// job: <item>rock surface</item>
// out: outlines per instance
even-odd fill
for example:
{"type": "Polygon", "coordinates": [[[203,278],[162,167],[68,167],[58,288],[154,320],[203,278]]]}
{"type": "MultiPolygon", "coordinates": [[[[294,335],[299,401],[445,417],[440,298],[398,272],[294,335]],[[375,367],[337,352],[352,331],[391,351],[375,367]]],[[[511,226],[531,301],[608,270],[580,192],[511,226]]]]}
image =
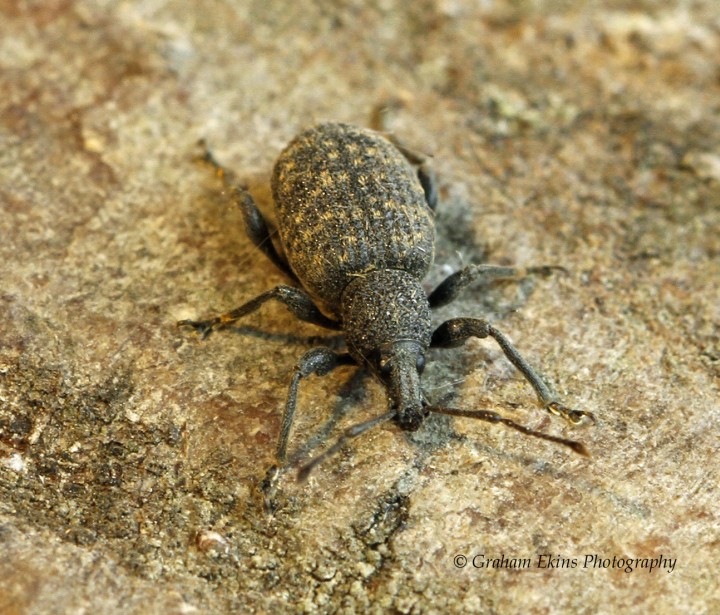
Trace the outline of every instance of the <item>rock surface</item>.
{"type": "MultiPolygon", "coordinates": [[[[720,293],[720,18],[715,0],[590,2],[354,1],[336,3],[123,1],[0,3],[0,470],[0,613],[455,612],[718,612],[719,349],[720,293]],[[337,343],[325,331],[298,323],[280,306],[272,306],[202,343],[173,323],[230,308],[285,280],[244,236],[240,215],[209,170],[193,161],[203,138],[270,211],[267,180],[277,153],[294,134],[320,120],[366,124],[385,107],[388,126],[414,149],[432,154],[441,189],[436,265],[427,280],[428,289],[465,263],[562,264],[570,274],[468,292],[436,316],[487,316],[510,337],[569,404],[596,413],[598,425],[574,430],[538,410],[531,390],[491,342],[474,340],[458,350],[432,352],[425,379],[428,396],[452,396],[456,407],[492,409],[537,429],[585,441],[592,460],[487,423],[436,418],[411,438],[389,425],[368,433],[316,470],[306,484],[284,480],[275,516],[263,514],[257,484],[271,462],[290,375],[297,360],[312,344],[337,343]],[[612,558],[665,558],[675,567],[627,572],[612,565],[612,558]],[[594,555],[611,561],[608,569],[585,563],[594,555]],[[503,557],[506,568],[474,567],[503,557]]],[[[342,428],[385,411],[380,385],[345,368],[303,383],[292,449],[335,441],[342,428]]]]}

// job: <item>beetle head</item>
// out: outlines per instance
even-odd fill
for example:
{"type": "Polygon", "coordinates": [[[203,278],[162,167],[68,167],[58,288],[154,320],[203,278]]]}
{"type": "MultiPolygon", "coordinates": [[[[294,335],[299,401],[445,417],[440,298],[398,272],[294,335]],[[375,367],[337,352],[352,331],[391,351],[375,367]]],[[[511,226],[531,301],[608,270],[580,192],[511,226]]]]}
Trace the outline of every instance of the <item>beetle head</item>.
{"type": "Polygon", "coordinates": [[[378,270],[359,276],[349,284],[343,294],[342,305],[343,327],[349,351],[355,359],[369,367],[386,387],[391,407],[396,410],[396,421],[404,430],[417,430],[427,413],[420,386],[420,375],[424,367],[426,350],[429,346],[431,333],[430,310],[427,298],[418,280],[407,272],[396,270],[378,270]]]}

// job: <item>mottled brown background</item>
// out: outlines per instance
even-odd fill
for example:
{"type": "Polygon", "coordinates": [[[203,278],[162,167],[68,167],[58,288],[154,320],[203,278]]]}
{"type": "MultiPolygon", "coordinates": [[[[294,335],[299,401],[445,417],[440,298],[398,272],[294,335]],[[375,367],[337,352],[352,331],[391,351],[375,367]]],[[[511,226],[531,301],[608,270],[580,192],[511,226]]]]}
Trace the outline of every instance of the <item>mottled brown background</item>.
{"type": "MultiPolygon", "coordinates": [[[[426,0],[253,1],[5,2],[0,7],[0,613],[212,613],[277,610],[436,612],[718,612],[719,521],[718,508],[718,340],[720,221],[720,11],[716,0],[612,0],[608,2],[426,0]],[[268,519],[257,504],[256,485],[272,457],[291,368],[305,350],[328,334],[297,322],[280,306],[269,306],[234,330],[202,342],[174,327],[174,321],[232,307],[284,280],[243,236],[241,219],[207,169],[194,162],[197,140],[204,137],[268,207],[267,179],[278,151],[299,129],[328,118],[368,125],[373,109],[388,102],[390,127],[412,147],[432,154],[441,185],[438,256],[427,287],[466,262],[564,264],[570,274],[466,294],[437,317],[487,314],[508,334],[570,404],[596,412],[599,425],[574,430],[537,410],[532,392],[491,342],[474,340],[459,350],[433,352],[425,386],[434,398],[454,392],[456,406],[492,408],[536,428],[584,440],[594,454],[591,461],[498,427],[466,420],[434,420],[412,439],[388,425],[359,440],[316,472],[305,486],[286,480],[277,516],[268,519]],[[519,571],[455,568],[453,556],[532,557],[545,553],[581,560],[577,569],[519,571]],[[582,556],[675,557],[674,572],[583,569],[582,556]]],[[[380,386],[343,369],[303,386],[293,447],[385,410],[380,386]]]]}

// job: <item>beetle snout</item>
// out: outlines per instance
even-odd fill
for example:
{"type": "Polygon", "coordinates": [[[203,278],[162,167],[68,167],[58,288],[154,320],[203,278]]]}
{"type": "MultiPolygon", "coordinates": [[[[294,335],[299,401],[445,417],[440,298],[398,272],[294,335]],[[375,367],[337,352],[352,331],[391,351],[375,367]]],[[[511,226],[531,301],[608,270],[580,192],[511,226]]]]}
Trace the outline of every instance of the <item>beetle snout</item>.
{"type": "Polygon", "coordinates": [[[420,382],[420,363],[417,357],[423,357],[415,344],[397,344],[388,364],[389,372],[385,381],[391,406],[395,411],[395,421],[403,430],[414,431],[418,429],[427,415],[428,411],[423,399],[420,382]]]}
{"type": "Polygon", "coordinates": [[[422,424],[428,413],[427,408],[422,405],[412,405],[398,409],[395,419],[396,423],[405,431],[416,431],[422,424]]]}

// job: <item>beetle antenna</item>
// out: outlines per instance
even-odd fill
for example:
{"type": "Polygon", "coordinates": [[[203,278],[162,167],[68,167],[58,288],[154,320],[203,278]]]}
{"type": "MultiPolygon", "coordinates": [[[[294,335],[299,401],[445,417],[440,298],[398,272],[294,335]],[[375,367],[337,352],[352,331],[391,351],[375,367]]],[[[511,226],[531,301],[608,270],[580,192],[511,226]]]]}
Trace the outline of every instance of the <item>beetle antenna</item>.
{"type": "Polygon", "coordinates": [[[301,482],[305,481],[308,477],[311,471],[320,463],[337,452],[345,445],[347,441],[360,435],[376,426],[381,424],[391,419],[396,415],[396,411],[393,409],[384,414],[359,424],[349,427],[345,431],[332,446],[306,463],[298,469],[297,480],[301,482]]]}
{"type": "Polygon", "coordinates": [[[583,443],[576,441],[548,434],[534,430],[502,416],[496,412],[485,410],[468,410],[446,407],[430,407],[430,411],[446,415],[478,419],[492,423],[501,423],[526,435],[553,442],[566,446],[582,456],[590,457],[590,453],[583,443]]]}

